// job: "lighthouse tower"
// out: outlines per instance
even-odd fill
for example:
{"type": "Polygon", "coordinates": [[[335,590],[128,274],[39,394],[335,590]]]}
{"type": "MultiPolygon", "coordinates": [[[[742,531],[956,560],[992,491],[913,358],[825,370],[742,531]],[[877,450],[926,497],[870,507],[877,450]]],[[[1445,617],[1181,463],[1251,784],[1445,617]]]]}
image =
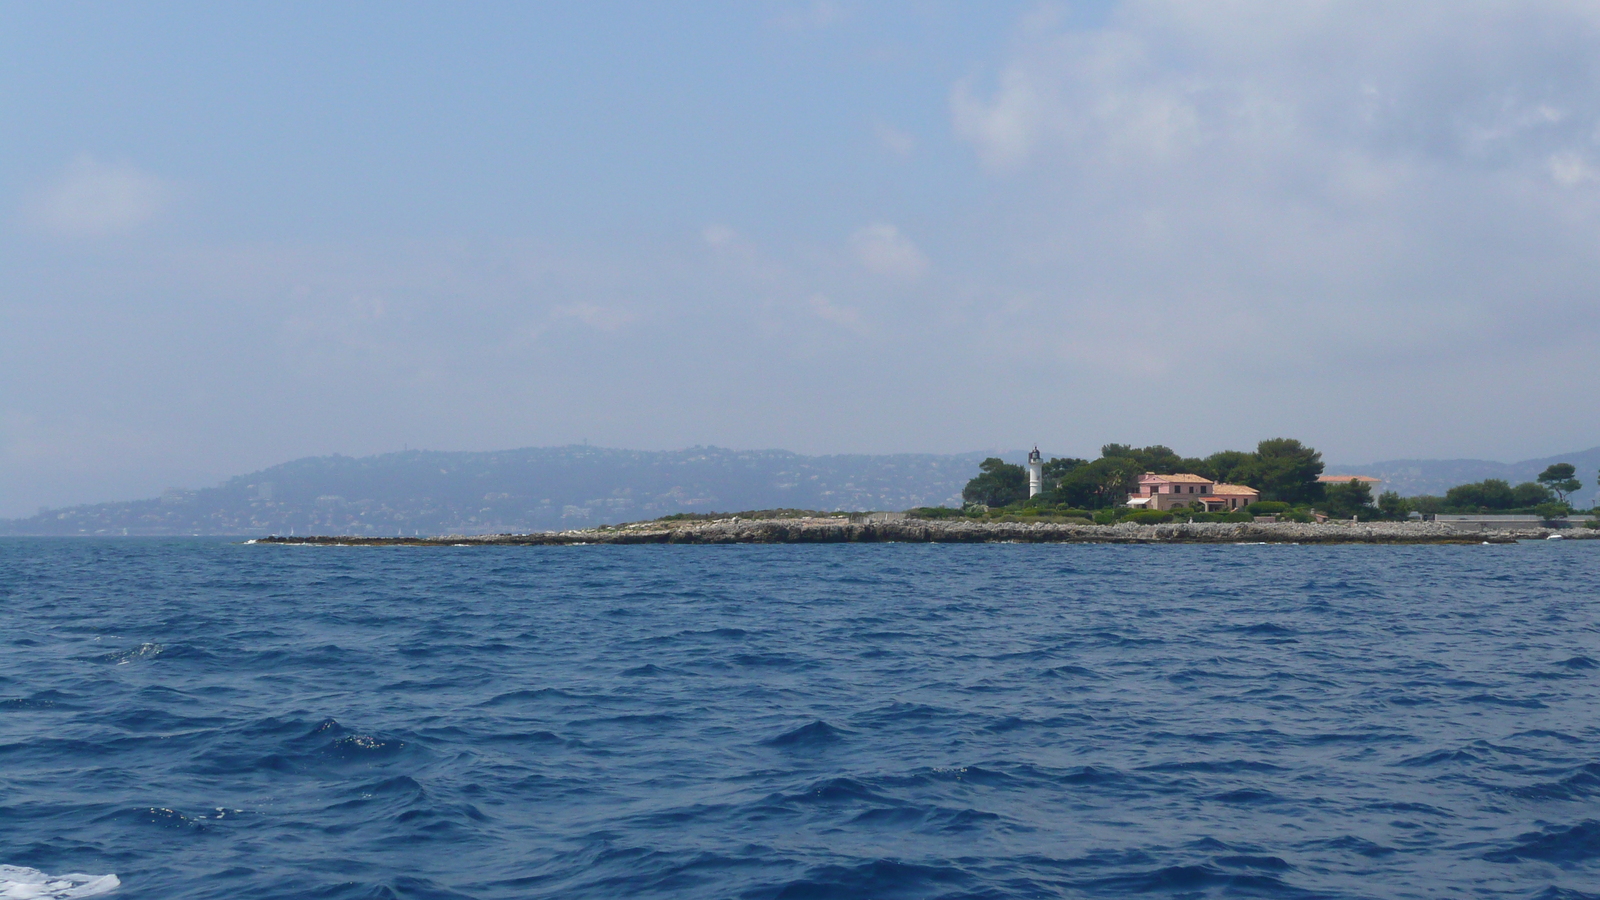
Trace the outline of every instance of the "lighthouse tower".
{"type": "Polygon", "coordinates": [[[1042,469],[1043,463],[1041,454],[1036,445],[1028,457],[1029,483],[1029,498],[1034,497],[1042,493],[1042,469]]]}

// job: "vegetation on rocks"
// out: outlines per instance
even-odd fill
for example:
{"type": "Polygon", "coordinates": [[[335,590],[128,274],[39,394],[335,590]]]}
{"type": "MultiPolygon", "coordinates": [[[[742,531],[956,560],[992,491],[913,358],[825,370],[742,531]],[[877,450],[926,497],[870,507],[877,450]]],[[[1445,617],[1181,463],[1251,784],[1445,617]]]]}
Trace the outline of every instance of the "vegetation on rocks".
{"type": "MultiPolygon", "coordinates": [[[[1139,526],[1128,520],[1100,526],[1084,523],[973,521],[963,517],[939,521],[909,518],[884,522],[856,522],[837,517],[823,520],[809,518],[688,520],[639,522],[605,528],[523,534],[419,538],[350,536],[276,537],[261,539],[256,543],[389,546],[396,545],[444,546],[507,545],[555,546],[597,544],[881,543],[886,542],[946,543],[1101,543],[1124,544],[1171,543],[1359,543],[1376,544],[1503,543],[1546,536],[1554,530],[1534,527],[1515,531],[1491,529],[1463,530],[1436,523],[1299,524],[1284,522],[1262,523],[1207,523],[1173,522],[1139,526]]],[[[1600,538],[1600,531],[1567,531],[1567,537],[1600,538]]]]}
{"type": "MultiPolygon", "coordinates": [[[[986,459],[962,492],[967,518],[994,520],[1041,520],[1090,519],[1103,525],[1118,521],[1245,521],[1256,515],[1285,515],[1310,521],[1310,505],[1323,501],[1323,487],[1317,480],[1324,467],[1319,452],[1290,437],[1261,441],[1254,452],[1227,450],[1202,458],[1185,458],[1163,445],[1136,447],[1124,444],[1105,444],[1097,459],[1053,458],[1042,465],[1043,492],[1029,499],[1027,469],[996,458],[986,459]],[[1141,518],[1123,507],[1144,473],[1171,474],[1180,472],[1198,474],[1218,482],[1248,485],[1262,492],[1263,502],[1276,505],[1249,515],[1185,510],[1175,514],[1155,511],[1141,518]]],[[[923,510],[912,510],[913,515],[925,518],[951,517],[957,513],[923,510]]]]}
{"type": "Polygon", "coordinates": [[[1402,521],[1417,515],[1497,513],[1535,515],[1550,522],[1573,512],[1566,499],[1584,486],[1571,463],[1552,464],[1535,480],[1514,485],[1494,478],[1449,488],[1445,496],[1403,497],[1391,489],[1374,497],[1371,485],[1358,481],[1328,484],[1318,481],[1324,469],[1320,452],[1292,438],[1277,438],[1260,442],[1254,452],[1227,450],[1202,458],[1181,456],[1166,446],[1103,445],[1098,459],[1052,458],[1043,464],[1043,493],[1029,499],[1026,468],[995,458],[987,459],[963,492],[964,510],[922,508],[911,513],[922,518],[965,518],[990,521],[1058,521],[1081,518],[1099,523],[1212,522],[1242,521],[1265,515],[1289,522],[1312,522],[1316,517],[1363,522],[1402,521]],[[1192,473],[1218,482],[1247,485],[1260,491],[1262,499],[1241,512],[1211,513],[1189,509],[1134,511],[1124,505],[1143,474],[1192,473]]]}

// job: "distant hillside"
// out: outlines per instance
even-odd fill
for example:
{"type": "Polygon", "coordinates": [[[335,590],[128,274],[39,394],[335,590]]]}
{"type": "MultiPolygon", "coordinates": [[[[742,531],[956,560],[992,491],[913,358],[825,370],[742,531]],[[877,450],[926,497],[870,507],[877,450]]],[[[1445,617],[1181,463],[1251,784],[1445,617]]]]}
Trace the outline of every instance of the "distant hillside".
{"type": "Polygon", "coordinates": [[[1326,469],[1328,474],[1350,474],[1369,475],[1383,479],[1382,490],[1394,490],[1405,496],[1425,494],[1442,495],[1449,487],[1490,478],[1503,479],[1513,484],[1532,480],[1549,465],[1562,462],[1571,463],[1577,467],[1577,477],[1585,484],[1574,499],[1579,505],[1590,506],[1596,502],[1596,474],[1600,467],[1600,446],[1583,451],[1512,463],[1465,459],[1455,460],[1423,460],[1413,459],[1391,460],[1357,465],[1329,464],[1326,469]]]}
{"type": "Polygon", "coordinates": [[[338,456],[305,458],[232,479],[216,488],[166,491],[160,498],[47,510],[27,519],[0,520],[0,535],[172,535],[176,534],[263,535],[271,533],[426,534],[547,530],[651,518],[679,512],[733,511],[785,507],[825,510],[895,510],[954,502],[986,453],[808,456],[782,451],[737,451],[713,448],[650,452],[571,446],[477,453],[412,451],[360,458],[338,456]]]}

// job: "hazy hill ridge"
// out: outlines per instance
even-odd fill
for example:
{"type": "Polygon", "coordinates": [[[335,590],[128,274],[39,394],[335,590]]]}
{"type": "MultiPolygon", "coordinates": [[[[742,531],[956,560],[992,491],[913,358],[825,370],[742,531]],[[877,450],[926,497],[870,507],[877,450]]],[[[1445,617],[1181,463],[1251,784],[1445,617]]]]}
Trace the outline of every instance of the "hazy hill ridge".
{"type": "Polygon", "coordinates": [[[1596,473],[1600,466],[1600,446],[1588,450],[1511,463],[1470,459],[1439,460],[1425,459],[1388,460],[1359,465],[1327,464],[1327,474],[1352,474],[1369,475],[1383,479],[1382,490],[1395,490],[1405,496],[1426,494],[1441,495],[1451,486],[1493,478],[1503,479],[1513,484],[1532,480],[1549,465],[1562,462],[1571,463],[1577,467],[1577,476],[1585,485],[1573,499],[1578,505],[1588,507],[1596,502],[1596,473]]]}
{"type": "Polygon", "coordinates": [[[216,488],[165,492],[161,498],[47,510],[27,519],[0,520],[0,533],[44,535],[114,535],[320,533],[390,535],[550,530],[657,517],[674,513],[793,507],[826,510],[898,510],[914,506],[958,502],[960,491],[987,453],[806,456],[779,450],[737,451],[705,446],[678,451],[631,451],[577,445],[489,452],[412,451],[359,458],[336,456],[304,458],[231,479],[216,488]]]}

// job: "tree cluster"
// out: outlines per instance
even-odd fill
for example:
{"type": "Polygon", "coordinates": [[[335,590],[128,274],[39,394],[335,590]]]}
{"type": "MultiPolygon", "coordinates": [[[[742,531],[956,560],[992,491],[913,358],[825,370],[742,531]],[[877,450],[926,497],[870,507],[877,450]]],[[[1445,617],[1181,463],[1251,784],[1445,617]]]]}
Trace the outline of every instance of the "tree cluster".
{"type": "Polygon", "coordinates": [[[1022,504],[1089,510],[1111,509],[1123,503],[1145,473],[1192,473],[1223,483],[1246,484],[1262,492],[1262,499],[1298,505],[1322,501],[1322,486],[1316,481],[1324,469],[1320,453],[1295,439],[1277,438],[1259,442],[1255,452],[1224,450],[1204,458],[1185,458],[1163,445],[1138,447],[1122,444],[1105,444],[1098,459],[1053,458],[1043,465],[1043,494],[1031,500],[1027,497],[1027,473],[1024,467],[991,457],[980,464],[980,472],[963,490],[963,500],[992,507],[1022,504]]]}
{"type": "Polygon", "coordinates": [[[1583,487],[1582,481],[1576,478],[1576,467],[1568,462],[1549,465],[1535,480],[1513,485],[1502,479],[1487,479],[1450,488],[1442,498],[1428,495],[1409,498],[1406,502],[1411,509],[1424,515],[1435,514],[1531,513],[1547,518],[1556,518],[1572,511],[1566,498],[1583,487]]]}
{"type": "Polygon", "coordinates": [[[1251,507],[1250,513],[1306,516],[1311,507],[1335,519],[1403,520],[1412,514],[1531,513],[1552,519],[1573,511],[1566,499],[1584,486],[1571,463],[1552,464],[1533,481],[1513,485],[1499,478],[1450,487],[1444,497],[1424,496],[1405,498],[1390,490],[1374,498],[1370,485],[1360,482],[1324,484],[1317,481],[1324,468],[1319,452],[1291,438],[1277,438],[1260,442],[1254,452],[1227,450],[1202,458],[1185,458],[1163,445],[1137,447],[1121,444],[1105,444],[1098,459],[1052,458],[1043,465],[1043,494],[1029,499],[1027,469],[996,458],[986,459],[962,493],[967,505],[1004,509],[1055,510],[1064,514],[1087,516],[1119,508],[1134,491],[1142,474],[1193,473],[1220,483],[1244,484],[1261,491],[1261,501],[1251,507]]]}

